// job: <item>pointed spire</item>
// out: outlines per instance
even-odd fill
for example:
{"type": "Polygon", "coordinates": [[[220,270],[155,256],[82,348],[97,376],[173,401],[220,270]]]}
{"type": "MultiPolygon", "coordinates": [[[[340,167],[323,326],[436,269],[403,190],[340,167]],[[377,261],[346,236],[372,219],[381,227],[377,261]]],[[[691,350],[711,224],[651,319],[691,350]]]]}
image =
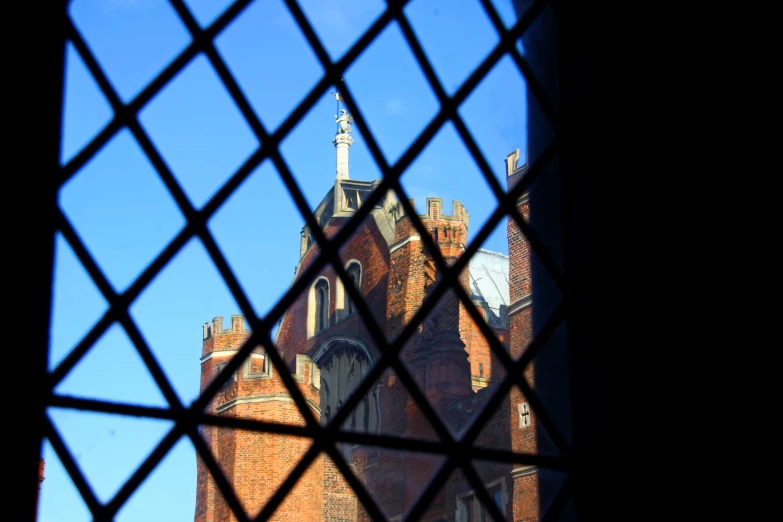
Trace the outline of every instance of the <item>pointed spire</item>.
{"type": "Polygon", "coordinates": [[[339,93],[333,91],[332,95],[336,98],[338,114],[334,115],[337,123],[337,133],[332,141],[336,149],[336,179],[349,179],[348,166],[349,147],[353,144],[353,139],[350,134],[352,130],[351,125],[353,118],[345,109],[340,110],[340,102],[343,100],[339,93]]]}

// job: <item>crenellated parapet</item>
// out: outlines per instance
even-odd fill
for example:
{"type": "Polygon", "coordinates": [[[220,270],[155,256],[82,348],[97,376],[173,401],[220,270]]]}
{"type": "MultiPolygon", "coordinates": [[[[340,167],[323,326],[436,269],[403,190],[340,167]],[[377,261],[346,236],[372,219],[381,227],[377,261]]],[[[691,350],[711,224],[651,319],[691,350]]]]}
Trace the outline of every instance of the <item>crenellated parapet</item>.
{"type": "Polygon", "coordinates": [[[436,197],[430,197],[426,199],[426,213],[418,216],[423,220],[442,220],[447,222],[460,223],[467,229],[469,224],[469,214],[465,209],[463,204],[457,200],[453,200],[452,205],[452,213],[448,214],[444,212],[443,203],[443,199],[436,197]]]}
{"type": "Polygon", "coordinates": [[[469,220],[469,215],[461,202],[454,200],[452,204],[452,212],[448,214],[444,212],[442,198],[431,197],[426,199],[426,213],[419,216],[424,226],[430,233],[434,242],[439,246],[444,257],[453,259],[459,257],[464,250],[467,243],[467,236],[469,220]]]}
{"type": "MultiPolygon", "coordinates": [[[[267,349],[260,345],[254,348],[238,370],[226,383],[213,404],[219,413],[234,405],[243,397],[266,395],[281,398],[286,395],[290,401],[290,394],[275,370],[267,354],[267,349]]],[[[251,334],[243,315],[235,314],[230,317],[230,322],[224,324],[224,316],[215,317],[211,322],[204,323],[201,364],[202,368],[202,390],[206,387],[222,370],[229,361],[237,354],[251,334]]],[[[317,366],[309,357],[299,354],[295,358],[296,370],[290,374],[300,387],[300,391],[317,411],[319,405],[320,371],[317,366]]]]}
{"type": "Polygon", "coordinates": [[[231,316],[231,320],[227,328],[223,328],[224,322],[224,317],[221,316],[213,318],[212,323],[204,323],[203,328],[203,339],[205,340],[216,335],[218,337],[238,333],[245,333],[249,334],[250,330],[246,326],[246,321],[243,315],[239,314],[235,314],[231,316]]]}
{"type": "Polygon", "coordinates": [[[224,316],[215,317],[211,322],[204,323],[202,330],[202,361],[207,357],[216,352],[235,352],[239,350],[251,332],[246,325],[246,321],[243,315],[235,314],[230,316],[230,322],[227,323],[227,327],[224,328],[224,316]]]}
{"type": "MultiPolygon", "coordinates": [[[[257,417],[259,406],[239,407],[266,402],[279,402],[294,403],[289,392],[271,361],[264,346],[259,345],[254,348],[239,368],[225,383],[213,401],[211,407],[215,413],[257,417]]],[[[240,350],[251,333],[242,315],[232,315],[228,327],[224,329],[224,317],[215,317],[211,323],[205,323],[203,327],[202,372],[202,390],[216,377],[240,350]]],[[[309,357],[299,354],[295,360],[295,369],[291,374],[300,391],[316,414],[319,410],[321,370],[309,357]]]]}
{"type": "MultiPolygon", "coordinates": [[[[424,215],[416,212],[424,227],[429,233],[434,241],[440,248],[443,256],[454,258],[459,256],[467,243],[467,235],[469,223],[469,214],[461,202],[454,200],[452,204],[451,213],[444,212],[443,198],[431,197],[426,199],[426,207],[424,215]]],[[[395,242],[391,249],[411,241],[418,241],[419,235],[413,224],[404,211],[401,205],[398,205],[394,213],[396,219],[395,242]]],[[[409,200],[415,212],[416,211],[415,200],[409,200]]]]}
{"type": "MultiPolygon", "coordinates": [[[[452,210],[451,214],[444,212],[443,198],[435,197],[427,197],[425,205],[425,213],[420,215],[417,211],[417,216],[424,222],[431,220],[439,220],[462,225],[466,230],[469,225],[469,214],[462,203],[456,200],[452,200],[452,210]]],[[[407,215],[404,208],[401,204],[396,203],[391,210],[396,221],[398,222],[404,219],[407,215]]],[[[416,211],[416,205],[415,201],[412,197],[409,201],[415,213],[416,211]]]]}

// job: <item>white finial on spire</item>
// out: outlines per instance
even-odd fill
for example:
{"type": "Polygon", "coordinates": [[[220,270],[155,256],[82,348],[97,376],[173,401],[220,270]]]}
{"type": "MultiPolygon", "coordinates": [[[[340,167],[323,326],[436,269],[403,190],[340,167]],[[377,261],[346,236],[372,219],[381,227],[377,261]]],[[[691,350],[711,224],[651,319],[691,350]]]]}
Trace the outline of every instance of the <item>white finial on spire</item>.
{"type": "Polygon", "coordinates": [[[338,134],[346,134],[352,131],[350,124],[354,121],[351,115],[345,110],[339,110],[340,114],[338,118],[337,114],[335,117],[338,124],[338,134]]]}
{"type": "Polygon", "coordinates": [[[349,149],[353,142],[353,138],[349,135],[352,129],[350,124],[354,121],[351,115],[345,110],[340,110],[339,108],[342,98],[339,93],[333,92],[337,102],[338,115],[334,115],[338,126],[336,134],[333,140],[336,150],[336,179],[349,179],[348,170],[348,155],[349,149]]]}

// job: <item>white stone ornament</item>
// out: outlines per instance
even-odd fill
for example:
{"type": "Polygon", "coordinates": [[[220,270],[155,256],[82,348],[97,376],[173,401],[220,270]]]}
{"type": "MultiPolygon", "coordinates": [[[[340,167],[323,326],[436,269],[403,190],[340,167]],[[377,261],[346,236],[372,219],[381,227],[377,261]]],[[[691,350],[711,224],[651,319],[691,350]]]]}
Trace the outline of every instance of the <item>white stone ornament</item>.
{"type": "Polygon", "coordinates": [[[349,132],[353,131],[350,124],[354,121],[352,117],[346,110],[340,110],[340,116],[334,115],[338,125],[338,131],[332,141],[336,149],[336,179],[349,179],[348,168],[348,155],[350,146],[353,144],[353,139],[349,132]]]}
{"type": "Polygon", "coordinates": [[[335,118],[339,126],[339,133],[344,134],[348,133],[352,131],[350,124],[354,122],[352,115],[348,114],[346,110],[340,110],[340,116],[335,115],[335,118]]]}
{"type": "Polygon", "coordinates": [[[528,401],[518,405],[519,424],[519,428],[525,428],[529,427],[532,423],[531,418],[531,414],[528,401]]]}

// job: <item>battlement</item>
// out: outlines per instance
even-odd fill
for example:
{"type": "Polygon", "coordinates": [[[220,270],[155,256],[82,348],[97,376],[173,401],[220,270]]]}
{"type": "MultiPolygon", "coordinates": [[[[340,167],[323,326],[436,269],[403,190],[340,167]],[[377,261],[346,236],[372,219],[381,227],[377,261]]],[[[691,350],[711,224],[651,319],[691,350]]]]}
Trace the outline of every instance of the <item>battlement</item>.
{"type": "Polygon", "coordinates": [[[506,165],[506,173],[509,178],[516,173],[521,170],[527,170],[529,162],[529,154],[526,150],[526,156],[524,165],[518,165],[520,157],[520,149],[518,148],[512,152],[508,154],[505,161],[506,165]]]}
{"type": "Polygon", "coordinates": [[[224,329],[223,326],[224,317],[221,316],[213,318],[212,323],[204,323],[203,328],[203,339],[206,340],[214,336],[215,337],[232,334],[248,334],[251,332],[246,326],[246,321],[243,315],[239,314],[231,315],[231,320],[228,328],[224,329]]]}
{"type": "MultiPolygon", "coordinates": [[[[452,212],[448,214],[443,212],[443,198],[429,197],[426,201],[426,214],[417,213],[414,199],[409,200],[414,212],[418,217],[424,227],[432,237],[433,242],[439,245],[442,255],[449,257],[458,257],[464,249],[467,239],[469,220],[469,214],[462,203],[456,200],[452,201],[452,212]]],[[[395,232],[396,242],[392,247],[391,252],[411,241],[420,239],[417,230],[402,209],[401,205],[396,205],[396,228],[395,232]]]]}
{"type": "MultiPolygon", "coordinates": [[[[468,229],[469,219],[469,214],[465,209],[463,204],[457,200],[453,200],[452,205],[452,214],[447,214],[443,212],[443,199],[436,197],[428,197],[426,200],[426,214],[417,214],[423,221],[430,219],[449,221],[464,224],[465,228],[468,229]]],[[[415,204],[411,199],[411,202],[415,209],[415,204]]]]}

